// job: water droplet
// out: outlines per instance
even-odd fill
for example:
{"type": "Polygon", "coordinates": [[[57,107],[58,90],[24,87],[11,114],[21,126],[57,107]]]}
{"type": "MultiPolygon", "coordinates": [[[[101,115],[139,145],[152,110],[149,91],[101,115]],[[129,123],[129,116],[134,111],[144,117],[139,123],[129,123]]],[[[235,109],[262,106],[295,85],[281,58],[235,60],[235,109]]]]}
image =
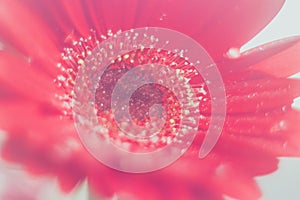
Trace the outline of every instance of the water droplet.
{"type": "Polygon", "coordinates": [[[166,18],[167,15],[164,13],[160,16],[159,20],[162,21],[166,18]]]}
{"type": "Polygon", "coordinates": [[[227,53],[227,56],[232,59],[234,59],[239,58],[241,54],[240,53],[240,49],[238,48],[230,48],[227,53]]]}

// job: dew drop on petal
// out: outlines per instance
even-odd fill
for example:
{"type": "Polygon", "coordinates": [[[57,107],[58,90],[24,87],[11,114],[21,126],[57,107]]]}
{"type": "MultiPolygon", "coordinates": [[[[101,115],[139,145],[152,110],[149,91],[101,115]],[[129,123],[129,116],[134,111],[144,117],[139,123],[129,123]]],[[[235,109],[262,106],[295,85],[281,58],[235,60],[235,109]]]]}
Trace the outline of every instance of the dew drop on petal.
{"type": "Polygon", "coordinates": [[[240,57],[241,53],[240,54],[240,49],[238,48],[230,48],[227,53],[227,56],[231,59],[235,59],[240,57]]]}
{"type": "Polygon", "coordinates": [[[166,18],[167,15],[164,13],[160,16],[159,20],[162,21],[166,18]]]}

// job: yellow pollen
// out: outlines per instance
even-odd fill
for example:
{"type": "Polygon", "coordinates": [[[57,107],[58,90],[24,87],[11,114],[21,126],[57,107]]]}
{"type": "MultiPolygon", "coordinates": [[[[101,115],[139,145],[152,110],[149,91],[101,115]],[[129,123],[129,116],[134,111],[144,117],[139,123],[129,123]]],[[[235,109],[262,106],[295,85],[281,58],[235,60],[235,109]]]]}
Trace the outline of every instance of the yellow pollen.
{"type": "Polygon", "coordinates": [[[84,65],[84,60],[80,59],[78,60],[78,64],[82,65],[83,63],[84,65]]]}
{"type": "Polygon", "coordinates": [[[129,54],[125,54],[124,57],[124,59],[128,59],[129,58],[129,54]]]}

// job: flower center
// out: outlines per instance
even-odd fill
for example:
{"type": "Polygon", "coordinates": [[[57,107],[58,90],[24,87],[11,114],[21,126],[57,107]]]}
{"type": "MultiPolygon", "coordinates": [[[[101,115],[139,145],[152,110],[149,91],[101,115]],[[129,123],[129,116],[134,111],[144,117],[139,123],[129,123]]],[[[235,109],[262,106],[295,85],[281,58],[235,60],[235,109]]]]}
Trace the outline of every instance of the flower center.
{"type": "MultiPolygon", "coordinates": [[[[180,126],[182,118],[182,114],[191,115],[190,120],[190,124],[195,124],[195,114],[198,113],[198,103],[208,98],[208,93],[204,82],[195,67],[185,58],[182,50],[178,50],[178,53],[171,52],[154,47],[158,40],[152,36],[145,35],[145,40],[149,40],[153,44],[153,48],[140,48],[124,53],[110,62],[97,83],[94,107],[98,117],[98,121],[101,135],[98,136],[108,139],[116,145],[131,151],[153,151],[163,147],[173,142],[182,142],[178,137],[178,130],[180,126]],[[112,108],[112,102],[115,88],[118,86],[120,91],[124,91],[128,90],[127,84],[118,84],[118,81],[131,71],[140,68],[136,75],[137,79],[146,80],[153,80],[153,83],[147,83],[137,88],[132,94],[129,99],[118,97],[119,105],[123,105],[128,104],[128,107],[122,107],[112,108]],[[128,119],[122,119],[122,128],[120,128],[114,112],[117,109],[124,110],[128,109],[130,114],[131,119],[135,125],[128,123],[128,119]],[[147,66],[151,68],[152,65],[168,66],[159,69],[157,73],[152,73],[139,66],[147,66]],[[188,104],[194,101],[195,105],[192,109],[185,109],[180,99],[185,99],[188,104]],[[163,126],[156,132],[148,132],[146,127],[150,124],[155,127],[163,126]],[[164,85],[175,85],[179,93],[176,94],[164,85]],[[136,126],[143,127],[138,133],[133,131],[136,126]],[[164,124],[159,124],[161,119],[164,119],[164,124]]],[[[64,115],[72,118],[72,110],[74,103],[74,84],[79,70],[85,67],[85,59],[92,56],[93,49],[97,48],[101,41],[115,36],[109,31],[107,36],[101,35],[99,38],[94,31],[91,31],[91,36],[87,38],[81,38],[74,40],[70,46],[65,48],[62,54],[62,61],[58,65],[62,72],[55,81],[64,91],[63,95],[57,96],[61,101],[64,108],[64,115]]],[[[97,58],[88,58],[97,64],[97,58]]],[[[115,45],[126,45],[126,43],[120,43],[115,45]]],[[[190,127],[186,127],[184,130],[188,131],[190,127]]],[[[96,70],[94,69],[84,69],[87,70],[96,70]]],[[[125,118],[129,116],[123,116],[125,118]]]]}

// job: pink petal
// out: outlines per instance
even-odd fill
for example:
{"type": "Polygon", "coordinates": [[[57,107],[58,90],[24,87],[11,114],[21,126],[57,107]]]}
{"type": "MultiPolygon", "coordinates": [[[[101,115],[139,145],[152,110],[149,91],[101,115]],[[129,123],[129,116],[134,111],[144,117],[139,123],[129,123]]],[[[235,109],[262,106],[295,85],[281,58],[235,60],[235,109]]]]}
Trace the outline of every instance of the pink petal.
{"type": "Polygon", "coordinates": [[[89,22],[87,17],[87,13],[85,12],[84,7],[81,0],[75,0],[70,3],[70,1],[66,0],[62,0],[61,3],[64,10],[70,19],[70,20],[74,27],[78,30],[81,35],[86,37],[88,36],[90,32],[89,27],[89,22]]]}
{"type": "Polygon", "coordinates": [[[300,95],[300,80],[278,79],[268,79],[266,78],[261,80],[246,81],[242,82],[235,82],[227,88],[227,112],[232,113],[239,113],[254,112],[256,113],[283,107],[286,105],[291,105],[294,99],[300,95]],[[272,99],[272,101],[269,100],[272,99]]]}
{"type": "Polygon", "coordinates": [[[29,99],[37,100],[48,103],[53,102],[55,94],[59,92],[53,81],[54,78],[45,73],[41,73],[39,66],[32,64],[28,63],[27,59],[23,57],[13,53],[5,51],[0,51],[0,81],[4,82],[11,92],[12,90],[14,94],[18,94],[29,99]]]}
{"type": "MultiPolygon", "coordinates": [[[[300,52],[300,35],[299,37],[288,39],[290,40],[294,40],[289,48],[283,49],[282,48],[280,52],[276,54],[275,54],[269,58],[262,61],[250,67],[250,70],[258,70],[277,77],[287,77],[295,74],[296,73],[300,72],[300,64],[299,66],[300,60],[299,54],[300,52]]],[[[276,44],[279,46],[281,42],[282,41],[278,41],[278,44],[274,42],[274,46],[270,47],[272,50],[276,52],[276,44]]]]}
{"type": "Polygon", "coordinates": [[[225,77],[226,76],[232,77],[233,80],[237,78],[237,76],[244,76],[243,73],[245,70],[249,73],[254,70],[278,77],[286,77],[294,74],[300,71],[299,65],[300,61],[299,57],[297,56],[300,51],[300,36],[292,37],[279,40],[263,45],[257,47],[247,51],[241,54],[241,56],[235,59],[231,59],[225,60],[221,63],[219,63],[220,69],[225,77]]]}
{"type": "MultiPolygon", "coordinates": [[[[251,132],[254,134],[235,133],[231,134],[234,139],[238,143],[243,143],[243,141],[250,144],[254,146],[260,146],[262,150],[269,152],[274,155],[279,156],[294,156],[298,157],[300,154],[300,144],[299,133],[300,129],[297,123],[300,119],[300,111],[291,110],[287,112],[275,115],[271,115],[266,118],[268,119],[263,119],[259,122],[253,122],[252,120],[247,123],[252,124],[256,128],[256,132],[251,132]],[[260,129],[259,126],[263,126],[260,129]]],[[[260,120],[260,117],[255,120],[260,120]]],[[[238,127],[242,124],[239,124],[238,127]]]]}
{"type": "Polygon", "coordinates": [[[41,68],[48,73],[53,74],[58,70],[54,67],[55,65],[55,59],[59,57],[59,52],[55,45],[55,39],[51,30],[40,19],[40,17],[31,12],[30,8],[26,7],[23,2],[13,1],[7,1],[5,0],[0,2],[0,26],[1,36],[3,40],[4,44],[11,46],[12,45],[16,50],[21,52],[29,61],[34,63],[38,63],[40,68],[41,68]]]}
{"type": "MultiPolygon", "coordinates": [[[[90,28],[94,28],[98,30],[100,34],[107,33],[108,30],[115,32],[119,30],[127,30],[133,28],[149,26],[155,26],[173,29],[188,35],[192,37],[205,47],[205,48],[216,61],[222,60],[227,51],[232,47],[239,48],[264,28],[277,13],[284,3],[284,0],[265,0],[261,1],[257,0],[253,1],[242,0],[226,1],[217,0],[209,1],[202,1],[192,0],[186,1],[182,0],[164,1],[149,0],[141,1],[130,0],[125,1],[121,0],[103,1],[84,1],[76,0],[71,4],[64,0],[62,1],[54,1],[49,8],[45,6],[50,4],[41,5],[40,7],[32,6],[32,9],[52,9],[51,13],[55,16],[56,21],[61,21],[58,25],[66,21],[66,15],[59,12],[61,8],[57,11],[53,9],[54,5],[58,7],[63,7],[66,14],[72,25],[75,30],[85,36],[90,28]]],[[[50,18],[42,13],[41,18],[50,18]]],[[[62,41],[68,36],[64,34],[62,41]]],[[[61,29],[66,30],[65,25],[61,29]]]]}
{"type": "MultiPolygon", "coordinates": [[[[226,81],[225,83],[227,110],[228,114],[235,114],[258,113],[266,113],[267,111],[271,111],[275,109],[281,109],[292,104],[294,99],[300,95],[300,80],[297,80],[281,78],[266,77],[264,78],[248,80],[226,81]]],[[[202,114],[206,115],[211,113],[211,100],[209,96],[206,96],[207,100],[200,103],[199,107],[202,114]]]]}
{"type": "Polygon", "coordinates": [[[230,166],[229,166],[225,164],[219,167],[216,177],[215,175],[216,190],[221,190],[225,195],[238,199],[243,199],[247,200],[258,199],[261,197],[261,192],[254,179],[239,170],[238,168],[230,166]],[[222,183],[224,184],[219,184],[222,183]]]}

